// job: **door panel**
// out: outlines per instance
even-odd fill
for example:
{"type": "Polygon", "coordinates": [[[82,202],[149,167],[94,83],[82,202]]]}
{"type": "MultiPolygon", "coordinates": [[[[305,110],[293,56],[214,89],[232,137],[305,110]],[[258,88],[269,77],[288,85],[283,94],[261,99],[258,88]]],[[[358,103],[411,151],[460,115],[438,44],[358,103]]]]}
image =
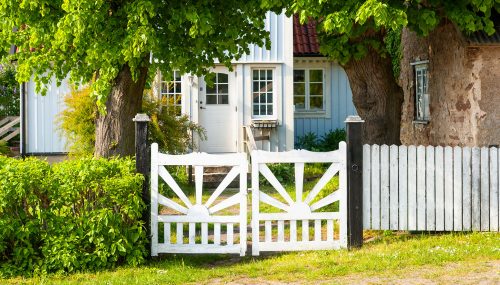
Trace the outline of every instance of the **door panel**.
{"type": "Polygon", "coordinates": [[[223,67],[216,67],[213,72],[216,74],[211,78],[213,84],[207,84],[204,79],[201,84],[202,90],[199,94],[199,124],[204,127],[207,135],[207,139],[200,142],[200,150],[203,152],[214,153],[237,152],[237,146],[236,142],[237,132],[236,108],[235,79],[234,73],[223,67]]]}

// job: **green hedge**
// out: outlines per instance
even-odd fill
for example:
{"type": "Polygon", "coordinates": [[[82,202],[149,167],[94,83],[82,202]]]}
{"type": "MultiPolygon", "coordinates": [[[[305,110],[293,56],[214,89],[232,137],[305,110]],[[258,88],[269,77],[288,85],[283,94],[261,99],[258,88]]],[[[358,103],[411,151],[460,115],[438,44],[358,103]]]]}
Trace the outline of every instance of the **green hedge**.
{"type": "Polygon", "coordinates": [[[20,160],[0,156],[0,272],[3,277],[15,275],[28,275],[61,272],[91,271],[106,268],[111,268],[118,264],[136,265],[144,261],[146,237],[140,218],[144,205],[141,199],[142,176],[134,172],[134,161],[130,159],[103,159],[85,158],[63,162],[52,166],[46,162],[32,158],[20,160]]]}

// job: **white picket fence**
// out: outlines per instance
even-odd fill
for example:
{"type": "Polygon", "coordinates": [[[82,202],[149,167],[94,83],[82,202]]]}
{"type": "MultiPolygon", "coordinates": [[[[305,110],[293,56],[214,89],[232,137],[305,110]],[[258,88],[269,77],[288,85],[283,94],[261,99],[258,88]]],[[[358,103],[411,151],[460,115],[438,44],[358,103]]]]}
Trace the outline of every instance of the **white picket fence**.
{"type": "Polygon", "coordinates": [[[330,152],[320,153],[310,152],[305,150],[284,152],[253,151],[251,155],[252,163],[252,255],[258,255],[262,251],[290,251],[307,250],[336,249],[347,246],[347,201],[346,152],[346,146],[343,141],[339,146],[339,150],[330,152]],[[293,163],[295,168],[295,199],[293,199],[266,165],[270,163],[293,163]],[[332,163],[327,170],[304,199],[303,195],[304,175],[304,167],[305,163],[332,163]],[[331,193],[326,193],[322,199],[314,201],[325,185],[339,172],[339,189],[331,193]],[[264,177],[279,195],[281,201],[274,197],[268,192],[261,191],[259,177],[261,173],[264,177]],[[317,210],[332,204],[339,200],[339,212],[318,212],[317,210]],[[262,212],[260,208],[263,203],[269,205],[273,209],[262,212]],[[311,236],[309,224],[312,221],[314,225],[311,236]],[[301,235],[298,236],[298,222],[301,229],[301,235]],[[265,232],[261,236],[261,225],[265,232]],[[289,228],[289,235],[286,231],[285,227],[289,228]],[[335,227],[340,227],[336,231],[335,227]]]}
{"type": "Polygon", "coordinates": [[[158,144],[153,144],[151,148],[151,232],[152,236],[151,255],[156,256],[160,253],[238,253],[245,256],[247,246],[246,242],[247,220],[247,176],[248,166],[246,157],[243,153],[214,155],[203,153],[193,153],[185,155],[167,155],[158,152],[158,144]],[[195,173],[195,202],[190,201],[185,192],[179,186],[165,167],[171,165],[193,165],[195,173]],[[206,201],[203,201],[203,174],[205,166],[232,166],[231,170],[206,201]],[[180,200],[183,205],[158,193],[158,177],[161,177],[180,200]],[[220,201],[223,193],[231,182],[238,176],[240,184],[238,193],[220,201]],[[239,214],[219,214],[222,210],[239,205],[239,214]],[[163,241],[159,241],[159,226],[163,226],[163,241]],[[235,243],[235,226],[239,229],[239,242],[235,243]],[[209,225],[213,230],[213,238],[209,239],[209,225]],[[162,214],[160,204],[163,209],[175,214],[162,214]],[[172,226],[175,230],[175,244],[172,238],[172,226]],[[201,231],[196,229],[201,226],[201,231]],[[225,227],[225,233],[221,232],[225,227]],[[187,235],[187,240],[183,239],[187,235]]]}
{"type": "Polygon", "coordinates": [[[364,145],[363,152],[363,229],[390,230],[456,231],[499,231],[499,217],[500,153],[496,147],[488,148],[413,146],[364,145]]]}

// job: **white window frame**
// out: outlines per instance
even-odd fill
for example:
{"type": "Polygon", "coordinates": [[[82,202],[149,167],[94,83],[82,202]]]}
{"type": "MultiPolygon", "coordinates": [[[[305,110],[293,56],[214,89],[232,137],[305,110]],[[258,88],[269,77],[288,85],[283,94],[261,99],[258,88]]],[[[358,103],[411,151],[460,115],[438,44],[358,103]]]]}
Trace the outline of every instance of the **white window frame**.
{"type": "Polygon", "coordinates": [[[283,96],[280,86],[281,85],[277,83],[281,80],[281,69],[274,65],[252,65],[249,70],[248,81],[249,90],[250,106],[250,112],[252,120],[278,120],[278,111],[279,113],[278,106],[279,106],[278,101],[278,95],[283,96]],[[273,101],[272,103],[273,107],[273,115],[254,115],[253,110],[253,71],[256,70],[264,70],[262,69],[271,70],[273,76],[272,80],[273,92],[273,97],[272,95],[273,101]]]}
{"type": "Polygon", "coordinates": [[[414,103],[414,123],[428,123],[430,120],[430,106],[429,83],[429,70],[428,61],[419,61],[410,64],[413,66],[414,74],[414,86],[415,90],[414,103]],[[422,93],[420,93],[419,88],[419,78],[418,73],[425,70],[426,76],[425,87],[422,82],[422,93]],[[419,98],[423,98],[422,102],[423,114],[421,117],[419,114],[419,98]]]}
{"type": "MultiPolygon", "coordinates": [[[[296,109],[294,105],[294,118],[331,118],[331,102],[333,94],[332,93],[332,86],[333,82],[331,79],[331,74],[333,67],[332,65],[333,63],[324,58],[301,58],[295,60],[293,70],[308,70],[323,69],[323,110],[318,110],[296,109]]],[[[309,102],[309,96],[306,90],[306,101],[309,102]]],[[[306,85],[307,91],[309,88],[308,83],[306,79],[306,85]]],[[[292,100],[294,100],[294,94],[292,94],[292,100]]],[[[292,74],[292,82],[293,80],[293,72],[292,74]]]]}
{"type": "MultiPolygon", "coordinates": [[[[174,76],[180,72],[176,70],[173,72],[173,76],[174,80],[172,81],[168,81],[164,80],[163,75],[160,71],[159,74],[159,82],[158,93],[158,97],[161,101],[163,98],[163,96],[168,96],[178,94],[180,94],[181,98],[181,100],[180,104],[175,104],[172,106],[178,106],[180,109],[180,115],[184,114],[184,109],[186,97],[184,94],[185,88],[187,87],[184,81],[184,77],[181,73],[180,77],[180,81],[176,81],[174,76]],[[181,87],[181,88],[180,92],[170,93],[166,92],[163,92],[162,84],[168,82],[180,83],[181,87]]],[[[167,105],[171,105],[169,104],[168,103],[168,99],[167,101],[167,105]]]]}

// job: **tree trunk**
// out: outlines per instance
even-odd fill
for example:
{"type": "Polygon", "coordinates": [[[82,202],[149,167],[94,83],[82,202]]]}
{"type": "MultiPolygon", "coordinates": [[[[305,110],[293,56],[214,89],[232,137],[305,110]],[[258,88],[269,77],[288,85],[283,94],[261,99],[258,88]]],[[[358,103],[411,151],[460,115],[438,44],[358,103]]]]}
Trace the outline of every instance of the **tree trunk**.
{"type": "Polygon", "coordinates": [[[390,57],[382,58],[375,50],[370,50],[367,55],[360,60],[352,60],[344,66],[346,72],[348,76],[353,97],[353,102],[360,117],[365,120],[363,131],[364,143],[373,144],[400,144],[400,130],[401,108],[403,100],[403,90],[397,83],[394,76],[390,57]]]}
{"type": "Polygon", "coordinates": [[[99,157],[124,156],[132,156],[135,152],[135,148],[134,135],[135,131],[134,124],[132,120],[141,109],[143,94],[148,71],[148,67],[142,67],[139,71],[138,80],[134,81],[128,65],[124,65],[116,78],[110,94],[106,103],[106,114],[99,114],[96,123],[96,136],[95,151],[94,156],[99,157]]]}

